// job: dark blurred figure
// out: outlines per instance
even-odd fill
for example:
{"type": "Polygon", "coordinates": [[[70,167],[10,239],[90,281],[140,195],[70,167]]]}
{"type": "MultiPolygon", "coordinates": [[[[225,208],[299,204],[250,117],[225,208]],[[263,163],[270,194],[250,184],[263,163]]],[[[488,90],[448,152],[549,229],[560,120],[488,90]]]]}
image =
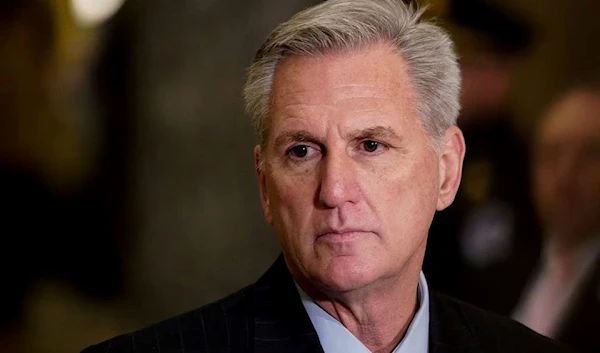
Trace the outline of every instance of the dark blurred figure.
{"type": "Polygon", "coordinates": [[[463,80],[461,99],[462,110],[458,122],[464,133],[467,147],[463,171],[463,181],[455,203],[446,210],[437,214],[432,225],[424,267],[425,273],[433,288],[442,291],[486,309],[508,315],[518,300],[520,290],[527,279],[525,270],[535,265],[539,238],[528,186],[528,161],[526,145],[513,127],[513,118],[507,100],[513,82],[516,63],[533,44],[533,28],[515,14],[487,0],[450,0],[445,18],[451,33],[455,36],[461,61],[463,80]]]}
{"type": "Polygon", "coordinates": [[[561,340],[584,352],[600,352],[600,342],[597,336],[600,332],[600,84],[590,85],[578,85],[557,99],[540,122],[536,132],[533,171],[533,186],[537,209],[543,223],[544,235],[543,255],[539,265],[533,274],[514,315],[516,319],[542,334],[561,340]]]}
{"type": "Polygon", "coordinates": [[[2,243],[0,247],[0,272],[2,276],[2,290],[0,294],[0,329],[4,332],[10,331],[19,320],[30,283],[42,270],[36,265],[42,255],[36,243],[38,234],[42,240],[49,221],[53,219],[52,194],[40,176],[40,171],[37,167],[37,144],[39,140],[39,130],[43,125],[43,116],[49,108],[48,93],[51,65],[54,36],[54,27],[49,14],[50,8],[41,2],[6,1],[0,2],[0,183],[0,193],[3,206],[1,216],[0,231],[2,243]]]}
{"type": "Polygon", "coordinates": [[[46,231],[53,228],[50,223],[55,219],[52,214],[56,206],[52,196],[47,187],[32,172],[12,170],[3,165],[0,169],[0,194],[2,198],[3,209],[0,218],[0,231],[2,243],[0,247],[0,273],[2,277],[0,296],[0,341],[7,352],[19,352],[20,343],[18,339],[25,322],[24,316],[27,298],[30,293],[32,282],[37,278],[43,270],[40,266],[40,261],[43,255],[39,242],[35,244],[38,236],[50,236],[46,231]]]}
{"type": "MultiPolygon", "coordinates": [[[[57,79],[58,58],[56,54],[59,36],[52,2],[41,0],[2,0],[0,4],[0,199],[3,206],[0,215],[0,275],[2,279],[0,294],[0,344],[2,352],[45,350],[35,338],[52,336],[39,327],[68,327],[68,322],[62,321],[46,326],[42,321],[52,321],[46,315],[51,312],[55,320],[60,321],[63,313],[54,310],[70,310],[81,317],[102,307],[109,313],[111,303],[122,296],[125,272],[124,255],[127,229],[124,218],[127,214],[124,193],[124,171],[122,159],[127,157],[123,142],[127,137],[127,120],[115,112],[129,113],[122,101],[108,98],[107,92],[116,87],[115,94],[126,88],[115,83],[115,77],[124,77],[121,66],[116,65],[112,52],[99,60],[95,90],[103,100],[107,115],[114,118],[102,121],[100,151],[88,171],[78,173],[86,177],[66,177],[84,164],[67,167],[67,152],[86,147],[76,142],[64,149],[64,141],[76,135],[76,131],[65,132],[60,126],[53,93],[57,79]],[[110,133],[116,134],[109,144],[110,133]],[[62,168],[63,175],[54,174],[62,168]],[[63,184],[58,180],[65,175],[63,184]],[[63,305],[61,299],[70,306],[63,305]]],[[[125,43],[127,39],[122,32],[118,43],[125,43]]],[[[113,335],[116,331],[108,329],[105,335],[113,335]]],[[[91,340],[102,338],[92,332],[91,340]]]]}

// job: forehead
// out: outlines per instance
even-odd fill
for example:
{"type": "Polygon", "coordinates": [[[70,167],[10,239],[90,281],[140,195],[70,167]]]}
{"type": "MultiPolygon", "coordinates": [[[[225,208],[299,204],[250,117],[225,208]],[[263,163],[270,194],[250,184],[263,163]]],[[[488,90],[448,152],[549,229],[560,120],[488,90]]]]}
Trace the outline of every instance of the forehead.
{"type": "Polygon", "coordinates": [[[541,133],[542,141],[565,141],[586,143],[592,141],[600,141],[600,92],[573,92],[565,97],[560,101],[551,109],[542,125],[541,133]]]}
{"type": "Polygon", "coordinates": [[[330,52],[315,55],[292,56],[284,59],[276,66],[270,99],[270,108],[277,109],[296,105],[309,104],[336,105],[341,100],[350,100],[354,98],[367,98],[393,100],[412,97],[411,85],[406,64],[399,53],[390,45],[382,43],[376,43],[359,49],[330,52]]]}

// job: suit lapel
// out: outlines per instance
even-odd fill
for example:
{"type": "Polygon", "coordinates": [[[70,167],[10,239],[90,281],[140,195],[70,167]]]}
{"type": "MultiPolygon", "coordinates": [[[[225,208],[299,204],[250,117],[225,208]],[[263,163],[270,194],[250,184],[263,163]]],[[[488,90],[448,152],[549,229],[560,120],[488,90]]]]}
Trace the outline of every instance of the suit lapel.
{"type": "Polygon", "coordinates": [[[480,346],[473,329],[468,323],[469,321],[465,316],[458,304],[445,298],[439,294],[432,293],[430,300],[430,317],[429,340],[429,353],[457,353],[482,352],[480,346]]]}
{"type": "Polygon", "coordinates": [[[254,308],[255,312],[254,331],[254,353],[282,352],[291,353],[323,353],[318,336],[302,304],[294,283],[287,269],[283,256],[280,256],[267,272],[257,282],[254,286],[254,308]]]}

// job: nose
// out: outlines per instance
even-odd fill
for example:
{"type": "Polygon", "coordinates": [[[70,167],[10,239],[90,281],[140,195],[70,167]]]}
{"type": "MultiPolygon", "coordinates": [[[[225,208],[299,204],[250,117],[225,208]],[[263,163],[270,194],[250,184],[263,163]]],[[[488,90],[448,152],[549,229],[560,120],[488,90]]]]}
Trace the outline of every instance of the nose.
{"type": "Polygon", "coordinates": [[[347,203],[354,203],[358,202],[359,188],[357,177],[352,158],[345,152],[332,153],[330,150],[323,158],[320,170],[320,182],[317,197],[317,203],[320,207],[327,208],[340,208],[347,203]]]}

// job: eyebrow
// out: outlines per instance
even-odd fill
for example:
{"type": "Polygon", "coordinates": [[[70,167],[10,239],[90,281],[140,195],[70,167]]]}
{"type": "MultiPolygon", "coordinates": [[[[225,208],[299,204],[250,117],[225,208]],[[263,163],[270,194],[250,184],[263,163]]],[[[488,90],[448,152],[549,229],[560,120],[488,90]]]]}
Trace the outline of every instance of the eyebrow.
{"type": "Polygon", "coordinates": [[[371,138],[376,139],[386,139],[399,140],[400,138],[396,132],[392,128],[388,126],[374,126],[366,129],[354,131],[348,134],[348,138],[352,140],[356,140],[369,139],[371,138]]]}
{"type": "Polygon", "coordinates": [[[277,149],[286,144],[293,142],[309,142],[317,144],[321,144],[318,138],[313,135],[309,132],[304,130],[300,130],[294,131],[285,132],[277,137],[275,140],[274,147],[277,149]]]}
{"type": "MultiPolygon", "coordinates": [[[[369,128],[353,131],[346,135],[349,140],[378,139],[395,140],[400,140],[400,138],[396,132],[389,126],[375,126],[369,128]]],[[[277,137],[273,146],[277,149],[286,144],[293,142],[310,142],[319,145],[323,144],[318,137],[305,130],[293,131],[285,132],[277,137]]]]}

